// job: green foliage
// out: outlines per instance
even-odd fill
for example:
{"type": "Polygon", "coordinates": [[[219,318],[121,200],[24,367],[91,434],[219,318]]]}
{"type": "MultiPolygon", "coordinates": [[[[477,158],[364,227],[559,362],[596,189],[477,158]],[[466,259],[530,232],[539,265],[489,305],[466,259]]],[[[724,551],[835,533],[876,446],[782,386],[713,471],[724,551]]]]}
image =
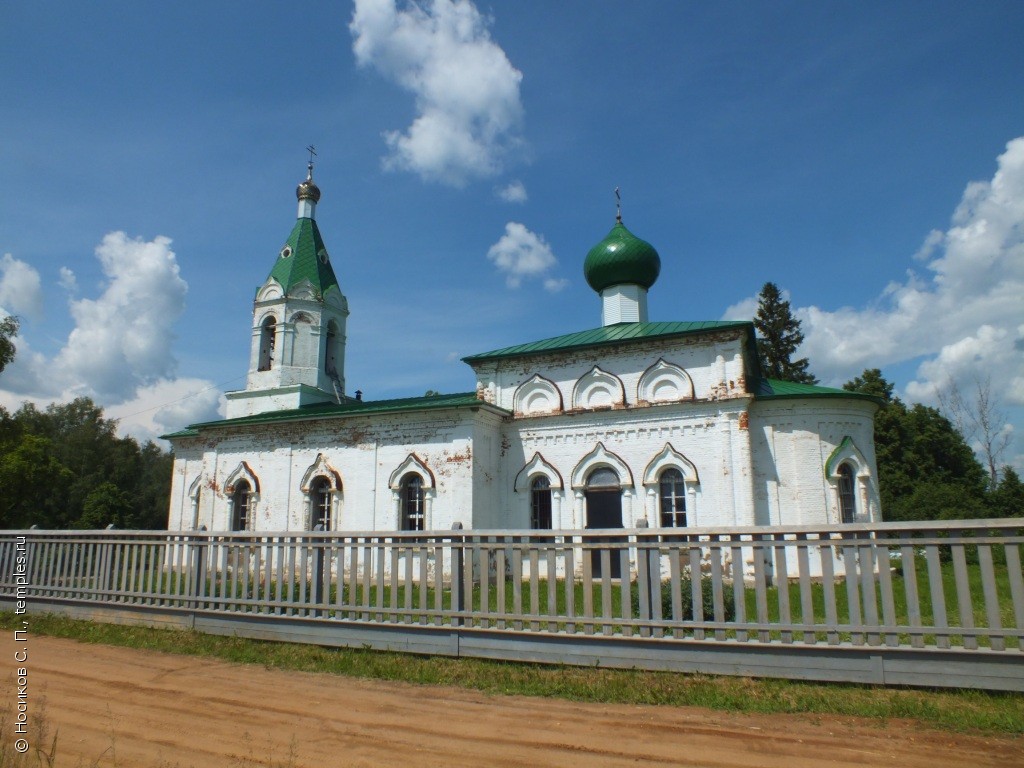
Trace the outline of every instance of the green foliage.
{"type": "Polygon", "coordinates": [[[74,527],[82,529],[102,529],[112,524],[116,528],[120,529],[132,527],[133,512],[131,503],[126,493],[111,482],[104,482],[92,489],[87,496],[83,505],[82,516],[75,522],[74,527]]]}
{"type": "Polygon", "coordinates": [[[132,437],[117,437],[115,420],[104,418],[102,409],[86,397],[64,404],[51,404],[43,412],[28,402],[12,415],[0,408],[0,528],[26,528],[34,524],[44,528],[103,528],[112,521],[119,528],[157,529],[166,527],[172,457],[150,441],[141,446],[132,437]]]}
{"type": "Polygon", "coordinates": [[[883,516],[892,521],[953,519],[971,519],[990,516],[989,501],[986,496],[987,476],[971,448],[949,420],[936,409],[919,404],[909,407],[892,394],[893,385],[885,380],[878,369],[869,369],[843,386],[845,390],[862,392],[879,397],[884,403],[875,416],[875,447],[883,516]]]}
{"type": "Polygon", "coordinates": [[[1002,479],[991,494],[992,512],[995,517],[1024,517],[1024,484],[1015,470],[1010,466],[1004,466],[1000,473],[1002,479]]]}
{"type": "Polygon", "coordinates": [[[789,302],[782,299],[781,291],[774,283],[768,282],[762,287],[754,323],[758,335],[757,346],[764,374],[770,378],[812,384],[818,381],[808,370],[809,361],[806,357],[795,361],[791,358],[804,339],[799,322],[792,314],[789,302]]]}
{"type": "Polygon", "coordinates": [[[48,438],[26,433],[20,440],[0,451],[0,528],[27,528],[36,523],[45,515],[52,513],[54,499],[63,496],[74,481],[74,474],[65,467],[55,455],[55,445],[48,438]]]}
{"type": "Polygon", "coordinates": [[[17,335],[19,328],[19,321],[17,317],[12,316],[8,316],[0,320],[0,373],[13,360],[16,352],[16,348],[12,339],[17,335]]]}
{"type": "MultiPolygon", "coordinates": [[[[680,620],[694,620],[692,585],[691,579],[685,577],[680,579],[680,603],[681,613],[680,620]]],[[[703,578],[701,582],[703,621],[715,621],[713,585],[711,578],[703,578]]],[[[671,582],[661,582],[661,614],[664,620],[673,619],[673,592],[671,582]]],[[[723,621],[732,621],[735,617],[735,605],[733,592],[726,588],[723,592],[723,621]]],[[[633,616],[640,616],[640,594],[639,585],[634,582],[631,592],[633,616]]]]}

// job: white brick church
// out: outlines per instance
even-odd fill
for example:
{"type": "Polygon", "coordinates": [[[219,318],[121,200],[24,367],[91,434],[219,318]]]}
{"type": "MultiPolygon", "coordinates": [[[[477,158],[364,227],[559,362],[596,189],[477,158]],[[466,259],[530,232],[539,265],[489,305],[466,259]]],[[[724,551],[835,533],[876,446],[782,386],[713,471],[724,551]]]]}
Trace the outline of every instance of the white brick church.
{"type": "Polygon", "coordinates": [[[309,176],[297,187],[298,219],[254,300],[250,366],[245,389],[228,393],[227,419],[194,425],[168,436],[175,454],[168,528],[173,529],[300,531],[318,527],[340,531],[448,530],[456,523],[475,529],[564,529],[634,527],[643,518],[651,527],[821,524],[880,520],[873,434],[874,399],[830,388],[765,379],[761,374],[751,321],[649,321],[646,298],[661,270],[657,251],[618,222],[587,255],[583,273],[601,299],[600,327],[465,357],[476,378],[469,392],[368,402],[346,392],[344,370],[348,307],[314,218],[320,191],[309,176]]]}

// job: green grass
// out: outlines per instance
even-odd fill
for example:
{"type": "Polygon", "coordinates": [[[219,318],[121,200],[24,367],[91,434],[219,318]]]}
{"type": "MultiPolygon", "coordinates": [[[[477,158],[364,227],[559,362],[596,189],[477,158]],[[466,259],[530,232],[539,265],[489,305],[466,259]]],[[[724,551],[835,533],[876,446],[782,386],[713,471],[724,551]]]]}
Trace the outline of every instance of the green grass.
{"type": "MultiPolygon", "coordinates": [[[[32,615],[32,633],[117,646],[149,649],[267,667],[418,684],[451,685],[488,693],[552,697],[589,702],[707,707],[720,710],[768,714],[793,713],[866,717],[884,721],[894,718],[908,718],[924,726],[949,730],[1024,735],[1024,699],[1023,695],[973,691],[927,691],[840,684],[815,684],[778,680],[759,680],[688,674],[536,665],[485,660],[419,656],[355,649],[334,649],[206,635],[195,632],[93,623],[55,616],[32,615]]],[[[0,613],[0,629],[12,630],[17,618],[11,613],[0,613]]]]}

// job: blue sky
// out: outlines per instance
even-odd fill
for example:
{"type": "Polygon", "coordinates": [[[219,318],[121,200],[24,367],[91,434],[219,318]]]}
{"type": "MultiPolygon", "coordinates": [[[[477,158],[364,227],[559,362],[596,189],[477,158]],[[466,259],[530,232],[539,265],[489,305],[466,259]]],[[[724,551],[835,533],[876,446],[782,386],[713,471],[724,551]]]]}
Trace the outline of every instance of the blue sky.
{"type": "Polygon", "coordinates": [[[265,278],[295,218],[294,187],[305,175],[306,144],[317,145],[318,221],[350,307],[346,379],[369,399],[473,388],[464,355],[600,325],[599,302],[582,278],[582,259],[614,222],[614,187],[621,187],[626,226],[660,250],[664,268],[650,295],[651,319],[692,320],[750,316],[759,287],[770,279],[787,291],[804,325],[813,373],[836,386],[868,367],[881,367],[906,398],[934,403],[934,387],[955,379],[966,391],[987,375],[1018,432],[1007,458],[1024,461],[1024,50],[1024,3],[919,2],[626,3],[597,0],[460,2],[211,2],[54,2],[6,4],[0,15],[0,310],[23,318],[17,361],[0,376],[0,404],[93,396],[132,433],[144,438],[216,415],[220,392],[244,386],[253,292],[265,278]]]}

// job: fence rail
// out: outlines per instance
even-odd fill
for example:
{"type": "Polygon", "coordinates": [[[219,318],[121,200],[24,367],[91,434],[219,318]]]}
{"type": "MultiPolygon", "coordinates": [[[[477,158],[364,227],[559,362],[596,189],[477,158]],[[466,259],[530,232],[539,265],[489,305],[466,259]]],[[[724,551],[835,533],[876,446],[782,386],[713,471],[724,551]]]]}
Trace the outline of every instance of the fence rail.
{"type": "Polygon", "coordinates": [[[932,523],[718,529],[571,531],[460,531],[424,533],[0,531],[0,605],[22,611],[48,611],[107,620],[188,626],[205,631],[284,640],[526,660],[887,683],[1024,690],[1024,580],[1021,568],[1024,519],[932,523]]]}

